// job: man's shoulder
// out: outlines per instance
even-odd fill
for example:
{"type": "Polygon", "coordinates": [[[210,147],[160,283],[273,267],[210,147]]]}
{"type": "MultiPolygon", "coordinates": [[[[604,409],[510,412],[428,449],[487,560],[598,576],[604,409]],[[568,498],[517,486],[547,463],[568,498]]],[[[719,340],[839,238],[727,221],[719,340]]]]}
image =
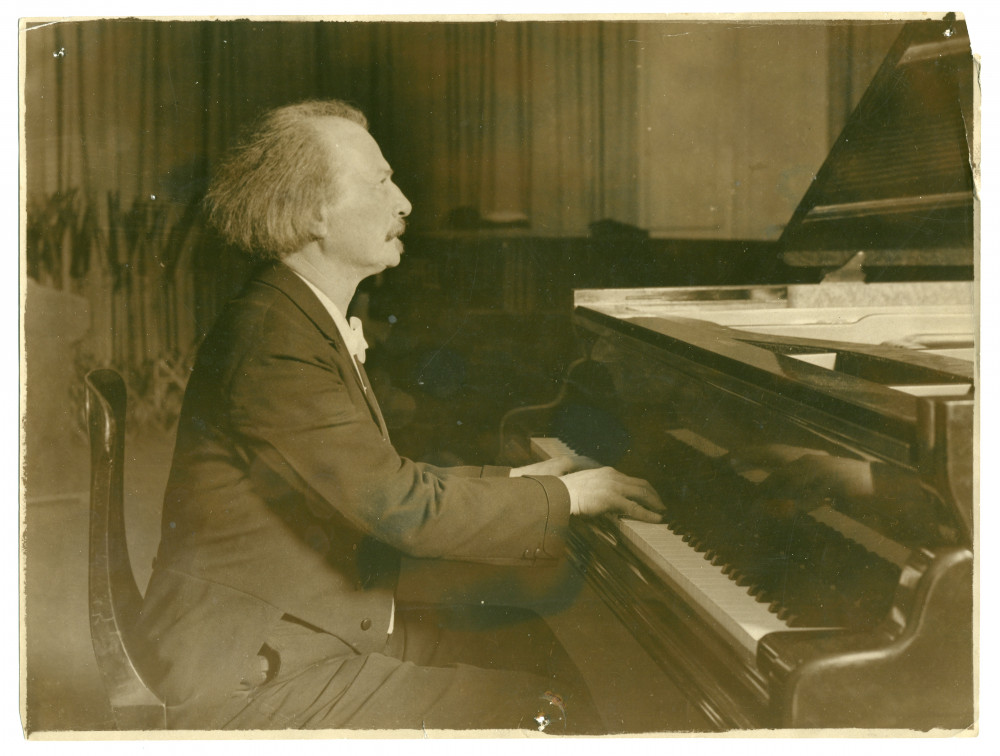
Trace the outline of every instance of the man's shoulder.
{"type": "Polygon", "coordinates": [[[194,371],[200,378],[219,385],[228,385],[245,373],[245,365],[269,363],[276,357],[283,360],[289,357],[331,365],[339,360],[337,355],[347,353],[334,334],[336,327],[319,301],[302,280],[284,266],[268,266],[254,273],[238,295],[227,303],[199,348],[194,371]]]}
{"type": "Polygon", "coordinates": [[[254,330],[274,319],[300,321],[304,324],[314,319],[312,311],[319,304],[314,295],[302,281],[286,267],[279,264],[270,264],[262,267],[253,273],[240,293],[225,306],[216,325],[244,330],[254,330]]]}
{"type": "Polygon", "coordinates": [[[303,291],[297,291],[295,287],[279,285],[288,282],[266,274],[254,274],[239,294],[225,305],[206,337],[199,352],[202,358],[212,354],[212,362],[227,362],[240,359],[260,350],[283,349],[312,340],[327,341],[324,333],[309,312],[310,303],[306,297],[315,296],[302,284],[303,291]]]}
{"type": "Polygon", "coordinates": [[[304,281],[288,267],[280,263],[274,263],[258,270],[248,283],[237,306],[241,303],[245,308],[261,317],[294,318],[329,335],[335,331],[335,325],[325,307],[316,295],[304,281]]]}

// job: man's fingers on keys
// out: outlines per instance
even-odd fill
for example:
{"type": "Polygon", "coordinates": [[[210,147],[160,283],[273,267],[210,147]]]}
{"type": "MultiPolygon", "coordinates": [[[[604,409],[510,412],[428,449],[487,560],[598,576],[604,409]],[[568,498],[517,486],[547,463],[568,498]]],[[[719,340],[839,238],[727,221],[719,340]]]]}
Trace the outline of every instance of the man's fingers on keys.
{"type": "Polygon", "coordinates": [[[618,473],[621,477],[620,481],[627,492],[627,498],[632,501],[637,503],[646,508],[657,511],[665,511],[666,508],[657,492],[649,482],[645,480],[631,477],[618,473]]]}
{"type": "Polygon", "coordinates": [[[644,522],[659,524],[663,521],[663,514],[653,511],[639,503],[626,498],[623,502],[620,514],[632,519],[644,522]]]}

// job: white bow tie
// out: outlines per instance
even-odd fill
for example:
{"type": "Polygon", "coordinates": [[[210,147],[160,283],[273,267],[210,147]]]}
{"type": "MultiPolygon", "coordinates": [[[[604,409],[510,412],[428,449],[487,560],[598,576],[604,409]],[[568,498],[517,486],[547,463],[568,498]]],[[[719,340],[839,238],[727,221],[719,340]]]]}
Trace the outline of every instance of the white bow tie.
{"type": "Polygon", "coordinates": [[[350,330],[346,337],[348,348],[352,355],[356,357],[360,363],[365,363],[365,351],[369,346],[364,337],[363,332],[362,322],[358,317],[354,316],[349,318],[349,324],[350,330]]]}

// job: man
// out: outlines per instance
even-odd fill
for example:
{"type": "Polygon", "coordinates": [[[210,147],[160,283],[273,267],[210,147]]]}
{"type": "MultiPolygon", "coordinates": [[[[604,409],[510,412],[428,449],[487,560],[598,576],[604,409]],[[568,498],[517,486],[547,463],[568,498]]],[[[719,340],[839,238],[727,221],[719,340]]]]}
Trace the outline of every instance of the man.
{"type": "Polygon", "coordinates": [[[267,263],[227,308],[202,346],[187,388],[164,505],[161,542],[138,628],[140,669],[167,704],[171,728],[404,728],[535,727],[534,715],[547,704],[572,726],[574,704],[586,711],[586,696],[570,672],[561,678],[559,649],[540,635],[537,623],[490,627],[486,634],[446,627],[431,613],[397,611],[394,596],[400,554],[528,567],[553,563],[560,555],[570,514],[590,516],[613,512],[654,522],[662,505],[650,485],[607,468],[586,470],[587,460],[558,459],[522,468],[437,468],[398,457],[363,369],[364,340],[343,317],[361,280],[399,263],[409,203],[399,189],[360,112],[342,102],[306,102],[276,110],[233,152],[209,191],[211,218],[224,237],[267,263]],[[518,631],[536,657],[528,663],[502,658],[518,631]]]}

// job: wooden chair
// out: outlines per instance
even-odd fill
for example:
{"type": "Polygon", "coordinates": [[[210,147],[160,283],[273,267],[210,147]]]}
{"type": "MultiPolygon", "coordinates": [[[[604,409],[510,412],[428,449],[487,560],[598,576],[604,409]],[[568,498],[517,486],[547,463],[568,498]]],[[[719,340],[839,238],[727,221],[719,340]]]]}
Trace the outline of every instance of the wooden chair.
{"type": "Polygon", "coordinates": [[[91,452],[91,498],[89,554],[89,610],[92,642],[100,671],[112,708],[116,728],[120,730],[165,729],[165,706],[145,684],[130,655],[131,635],[142,604],[142,596],[136,584],[127,550],[124,515],[124,459],[125,417],[127,398],[125,385],[120,375],[112,369],[90,371],[86,378],[86,402],[91,452]]]}

